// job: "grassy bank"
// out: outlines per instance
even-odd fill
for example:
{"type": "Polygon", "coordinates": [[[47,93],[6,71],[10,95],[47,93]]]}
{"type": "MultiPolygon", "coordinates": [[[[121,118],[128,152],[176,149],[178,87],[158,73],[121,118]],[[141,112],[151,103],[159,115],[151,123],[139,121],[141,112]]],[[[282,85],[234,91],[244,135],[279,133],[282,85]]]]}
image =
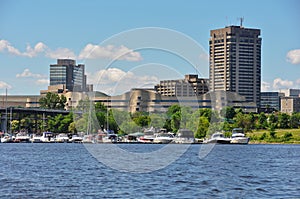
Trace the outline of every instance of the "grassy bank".
{"type": "Polygon", "coordinates": [[[247,133],[247,136],[250,137],[250,144],[263,143],[270,143],[289,144],[300,144],[300,129],[275,129],[275,131],[273,132],[268,131],[270,130],[260,130],[254,131],[250,133],[247,133]]]}

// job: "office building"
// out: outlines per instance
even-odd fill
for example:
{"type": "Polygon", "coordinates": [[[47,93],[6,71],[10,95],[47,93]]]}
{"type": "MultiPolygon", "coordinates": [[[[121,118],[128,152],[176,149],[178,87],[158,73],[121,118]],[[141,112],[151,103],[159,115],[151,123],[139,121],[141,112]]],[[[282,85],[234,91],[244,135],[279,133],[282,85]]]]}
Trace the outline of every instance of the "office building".
{"type": "Polygon", "coordinates": [[[261,45],[260,30],[256,29],[244,28],[241,23],[241,26],[230,26],[223,28],[210,31],[209,49],[210,57],[210,70],[209,74],[210,78],[210,91],[227,91],[236,92],[243,96],[245,96],[247,101],[256,103],[258,108],[260,103],[261,79],[261,45]]]}
{"type": "Polygon", "coordinates": [[[275,92],[261,92],[260,99],[260,108],[261,112],[268,112],[279,111],[281,108],[281,97],[284,97],[284,95],[283,93],[275,92]]]}
{"type": "Polygon", "coordinates": [[[76,61],[75,60],[67,59],[58,59],[56,64],[51,64],[50,67],[50,86],[64,85],[63,86],[64,88],[69,91],[86,91],[87,86],[86,85],[85,65],[84,64],[80,64],[76,65],[76,61]]]}
{"type": "Polygon", "coordinates": [[[190,74],[186,75],[184,79],[174,80],[166,80],[160,81],[160,83],[159,84],[155,86],[155,90],[160,94],[164,96],[174,96],[178,97],[187,96],[198,96],[204,94],[208,92],[208,79],[200,78],[198,78],[198,75],[190,74]]]}

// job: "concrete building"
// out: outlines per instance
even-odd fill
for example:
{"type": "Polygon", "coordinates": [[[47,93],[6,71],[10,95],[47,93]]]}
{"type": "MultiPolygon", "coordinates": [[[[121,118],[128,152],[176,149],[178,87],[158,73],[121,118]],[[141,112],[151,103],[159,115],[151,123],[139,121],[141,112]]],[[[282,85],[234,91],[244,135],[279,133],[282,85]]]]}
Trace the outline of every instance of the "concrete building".
{"type": "Polygon", "coordinates": [[[0,95],[0,108],[13,107],[32,108],[38,108],[39,106],[39,99],[42,97],[39,95],[4,95],[0,95]]]}
{"type": "Polygon", "coordinates": [[[172,96],[165,96],[160,94],[153,89],[131,89],[130,91],[118,96],[108,96],[104,94],[99,92],[89,93],[84,93],[87,95],[85,96],[81,93],[72,93],[74,94],[67,99],[72,102],[73,106],[76,106],[76,103],[82,99],[89,99],[93,102],[99,102],[103,103],[106,107],[119,110],[131,112],[131,113],[138,112],[142,112],[157,113],[166,112],[171,105],[178,104],[181,106],[186,106],[190,107],[194,110],[204,108],[211,108],[218,111],[227,106],[230,106],[236,108],[242,108],[244,112],[257,112],[257,108],[255,103],[251,102],[246,102],[245,97],[238,94],[234,92],[218,91],[214,92],[209,92],[205,94],[198,96],[182,96],[178,97],[172,96]]]}
{"type": "Polygon", "coordinates": [[[287,97],[282,97],[281,100],[281,112],[284,113],[290,114],[290,115],[295,112],[300,112],[300,97],[295,97],[289,96],[287,97]]]}
{"type": "Polygon", "coordinates": [[[261,46],[260,29],[255,29],[245,28],[242,26],[229,26],[227,27],[210,31],[209,49],[210,57],[210,70],[209,74],[210,78],[210,91],[227,91],[236,92],[243,96],[245,96],[247,101],[256,103],[258,108],[260,103],[261,79],[261,46]]]}
{"type": "Polygon", "coordinates": [[[64,85],[65,89],[69,90],[70,91],[77,91],[81,92],[82,91],[86,91],[87,89],[85,70],[85,66],[84,64],[80,64],[76,65],[76,61],[71,59],[58,59],[56,64],[51,64],[50,67],[50,86],[63,85],[64,85]]]}
{"type": "Polygon", "coordinates": [[[160,83],[159,84],[155,86],[155,90],[160,94],[164,96],[169,96],[173,97],[175,96],[179,97],[188,96],[198,96],[208,92],[208,79],[200,78],[198,78],[198,75],[190,74],[186,75],[184,79],[174,80],[166,80],[160,81],[160,83]]]}

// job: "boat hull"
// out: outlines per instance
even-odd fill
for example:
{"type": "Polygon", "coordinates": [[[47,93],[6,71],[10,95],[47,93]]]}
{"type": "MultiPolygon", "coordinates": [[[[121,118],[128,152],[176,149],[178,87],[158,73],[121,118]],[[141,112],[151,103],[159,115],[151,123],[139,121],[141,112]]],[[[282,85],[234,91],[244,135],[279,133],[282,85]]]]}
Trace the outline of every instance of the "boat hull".
{"type": "Polygon", "coordinates": [[[248,144],[248,143],[250,139],[246,137],[242,138],[232,138],[231,142],[229,143],[234,144],[248,144]]]}
{"type": "Polygon", "coordinates": [[[204,143],[211,144],[209,143],[218,144],[231,144],[231,140],[227,139],[229,140],[223,140],[219,139],[221,140],[217,139],[219,140],[209,140],[204,143]]]}

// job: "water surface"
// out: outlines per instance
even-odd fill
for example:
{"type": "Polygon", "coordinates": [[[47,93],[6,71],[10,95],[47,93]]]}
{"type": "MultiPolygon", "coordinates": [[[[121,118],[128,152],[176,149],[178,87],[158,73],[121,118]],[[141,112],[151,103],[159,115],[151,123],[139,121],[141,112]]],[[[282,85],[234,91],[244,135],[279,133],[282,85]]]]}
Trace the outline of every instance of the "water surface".
{"type": "MultiPolygon", "coordinates": [[[[92,156],[82,144],[64,143],[43,144],[33,143],[27,143],[10,144],[0,143],[0,198],[7,198],[300,198],[300,145],[216,145],[206,158],[200,159],[198,155],[201,145],[192,145],[182,157],[165,168],[148,173],[138,174],[118,171],[105,166],[92,156]]],[[[147,152],[159,149],[163,145],[144,145],[128,144],[119,146],[130,151],[147,152]]]]}

